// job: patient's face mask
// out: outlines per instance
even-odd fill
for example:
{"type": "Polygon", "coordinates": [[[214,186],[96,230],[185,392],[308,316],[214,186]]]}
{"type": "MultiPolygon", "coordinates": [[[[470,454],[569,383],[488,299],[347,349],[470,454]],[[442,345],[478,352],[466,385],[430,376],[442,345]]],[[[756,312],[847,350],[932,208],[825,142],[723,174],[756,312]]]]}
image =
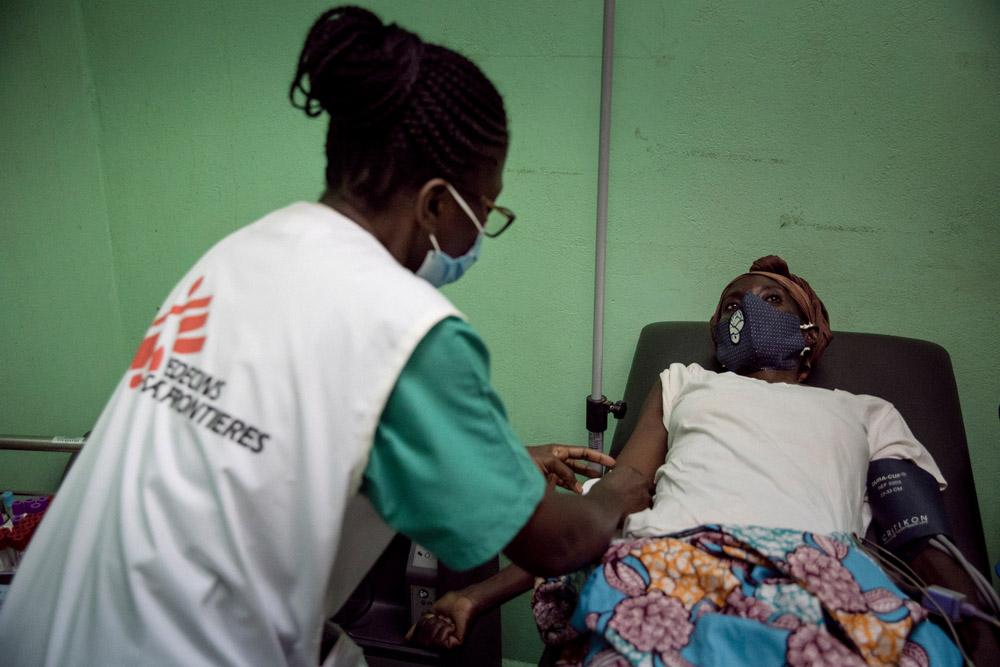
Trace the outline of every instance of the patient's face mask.
{"type": "Polygon", "coordinates": [[[449,255],[442,250],[434,234],[429,234],[433,249],[429,250],[416,274],[429,282],[436,287],[440,287],[458,280],[478,259],[484,235],[484,228],[471,209],[462,197],[450,184],[446,184],[446,188],[473,223],[479,232],[473,244],[466,253],[456,258],[449,255]]]}
{"type": "Polygon", "coordinates": [[[802,356],[809,351],[803,333],[804,329],[813,328],[813,324],[801,324],[797,316],[777,309],[755,294],[748,292],[743,295],[738,309],[732,312],[729,318],[717,323],[715,333],[717,358],[726,370],[737,372],[771,369],[784,370],[797,370],[802,356]]]}

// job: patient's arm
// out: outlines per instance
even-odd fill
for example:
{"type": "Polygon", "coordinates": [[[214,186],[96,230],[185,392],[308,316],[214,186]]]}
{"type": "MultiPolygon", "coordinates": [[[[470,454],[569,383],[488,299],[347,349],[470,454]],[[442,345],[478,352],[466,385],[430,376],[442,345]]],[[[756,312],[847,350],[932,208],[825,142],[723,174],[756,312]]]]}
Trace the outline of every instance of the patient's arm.
{"type": "MultiPolygon", "coordinates": [[[[938,585],[965,594],[967,600],[981,607],[974,583],[967,573],[951,556],[940,551],[926,544],[909,562],[912,569],[929,585],[938,585]]],[[[974,662],[979,665],[992,664],[992,660],[1000,655],[1000,633],[984,621],[977,619],[965,619],[955,625],[963,646],[974,662]]]]}
{"type": "Polygon", "coordinates": [[[504,551],[505,555],[528,572],[544,576],[564,574],[588,564],[601,555],[626,515],[647,508],[650,502],[650,488],[655,472],[664,461],[667,447],[667,433],[663,423],[662,393],[661,384],[658,379],[649,392],[633,431],[617,460],[615,467],[594,485],[587,496],[557,493],[549,488],[531,519],[504,551]]]}
{"type": "Polygon", "coordinates": [[[558,492],[549,486],[530,519],[503,551],[510,560],[526,570],[540,576],[558,575],[576,570],[601,556],[616,533],[621,522],[626,515],[648,507],[650,503],[649,484],[645,476],[630,466],[619,461],[585,496],[558,492]]]}
{"type": "Polygon", "coordinates": [[[667,432],[663,422],[662,383],[657,379],[647,396],[634,429],[617,458],[617,466],[626,465],[640,472],[651,484],[657,469],[664,463],[667,450],[667,432]]]}

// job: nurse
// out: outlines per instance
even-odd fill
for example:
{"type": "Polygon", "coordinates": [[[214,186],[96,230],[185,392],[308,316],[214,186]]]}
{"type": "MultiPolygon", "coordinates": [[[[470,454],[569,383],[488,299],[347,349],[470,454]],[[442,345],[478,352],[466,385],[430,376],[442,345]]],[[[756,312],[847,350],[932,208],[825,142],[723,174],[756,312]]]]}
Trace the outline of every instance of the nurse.
{"type": "MultiPolygon", "coordinates": [[[[471,61],[356,7],[326,11],[310,29],[290,92],[294,102],[311,116],[328,113],[326,189],[319,203],[296,202],[238,230],[211,248],[177,284],[162,306],[26,554],[0,615],[0,644],[5,664],[183,664],[188,665],[317,664],[322,622],[339,608],[395,532],[405,533],[457,570],[476,566],[501,551],[530,573],[547,574],[571,570],[600,555],[623,516],[648,505],[647,482],[630,467],[616,467],[586,497],[555,492],[542,476],[566,474],[572,450],[541,449],[537,466],[514,434],[490,381],[486,346],[451,303],[434,288],[462,277],[487,243],[508,228],[515,216],[496,203],[509,139],[503,101],[492,84],[471,61]]],[[[343,637],[326,664],[348,664],[343,637]]]]}

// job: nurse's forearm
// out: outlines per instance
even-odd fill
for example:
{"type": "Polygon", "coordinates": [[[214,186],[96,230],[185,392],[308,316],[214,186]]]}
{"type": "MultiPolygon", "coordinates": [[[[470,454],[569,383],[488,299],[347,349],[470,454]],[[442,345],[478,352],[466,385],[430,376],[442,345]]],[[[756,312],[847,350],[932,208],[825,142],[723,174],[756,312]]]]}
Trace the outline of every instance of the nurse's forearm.
{"type": "Polygon", "coordinates": [[[549,488],[530,519],[504,551],[508,558],[526,571],[539,576],[552,576],[571,572],[592,562],[601,556],[616,533],[619,524],[625,515],[649,507],[649,481],[642,473],[620,463],[584,496],[557,492],[549,488]]]}
{"type": "Polygon", "coordinates": [[[510,564],[495,575],[483,581],[474,583],[455,593],[469,598],[473,605],[474,615],[478,615],[495,607],[503,604],[531,589],[534,583],[534,576],[515,564],[510,564]]]}

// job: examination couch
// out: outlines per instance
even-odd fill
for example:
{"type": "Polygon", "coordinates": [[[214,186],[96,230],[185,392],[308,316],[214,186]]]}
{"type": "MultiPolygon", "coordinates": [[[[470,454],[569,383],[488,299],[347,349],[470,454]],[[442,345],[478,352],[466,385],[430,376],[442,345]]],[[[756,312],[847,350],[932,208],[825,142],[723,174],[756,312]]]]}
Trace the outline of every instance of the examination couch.
{"type": "MultiPolygon", "coordinates": [[[[931,453],[949,484],[943,495],[945,507],[952,530],[952,539],[973,565],[988,577],[988,559],[957,389],[949,355],[941,346],[926,341],[886,335],[834,331],[833,340],[806,385],[878,396],[893,403],[907,422],[915,436],[931,453]]],[[[707,322],[656,322],[643,328],[636,346],[624,394],[629,410],[616,428],[609,453],[614,457],[621,451],[633,429],[648,391],[663,369],[675,362],[701,364],[704,368],[720,371],[707,322]]],[[[540,667],[554,664],[555,653],[547,648],[539,663],[540,667]]]]}
{"type": "MultiPolygon", "coordinates": [[[[942,496],[952,531],[952,540],[978,569],[989,577],[988,559],[957,389],[949,355],[941,346],[927,341],[885,335],[834,331],[834,336],[821,361],[806,381],[808,385],[877,396],[894,404],[918,440],[930,451],[949,485],[942,496]]],[[[708,369],[719,371],[708,326],[705,322],[657,322],[643,328],[636,347],[624,397],[630,409],[616,429],[610,451],[612,456],[620,452],[633,428],[646,395],[661,371],[674,362],[697,363],[708,369]]]]}

